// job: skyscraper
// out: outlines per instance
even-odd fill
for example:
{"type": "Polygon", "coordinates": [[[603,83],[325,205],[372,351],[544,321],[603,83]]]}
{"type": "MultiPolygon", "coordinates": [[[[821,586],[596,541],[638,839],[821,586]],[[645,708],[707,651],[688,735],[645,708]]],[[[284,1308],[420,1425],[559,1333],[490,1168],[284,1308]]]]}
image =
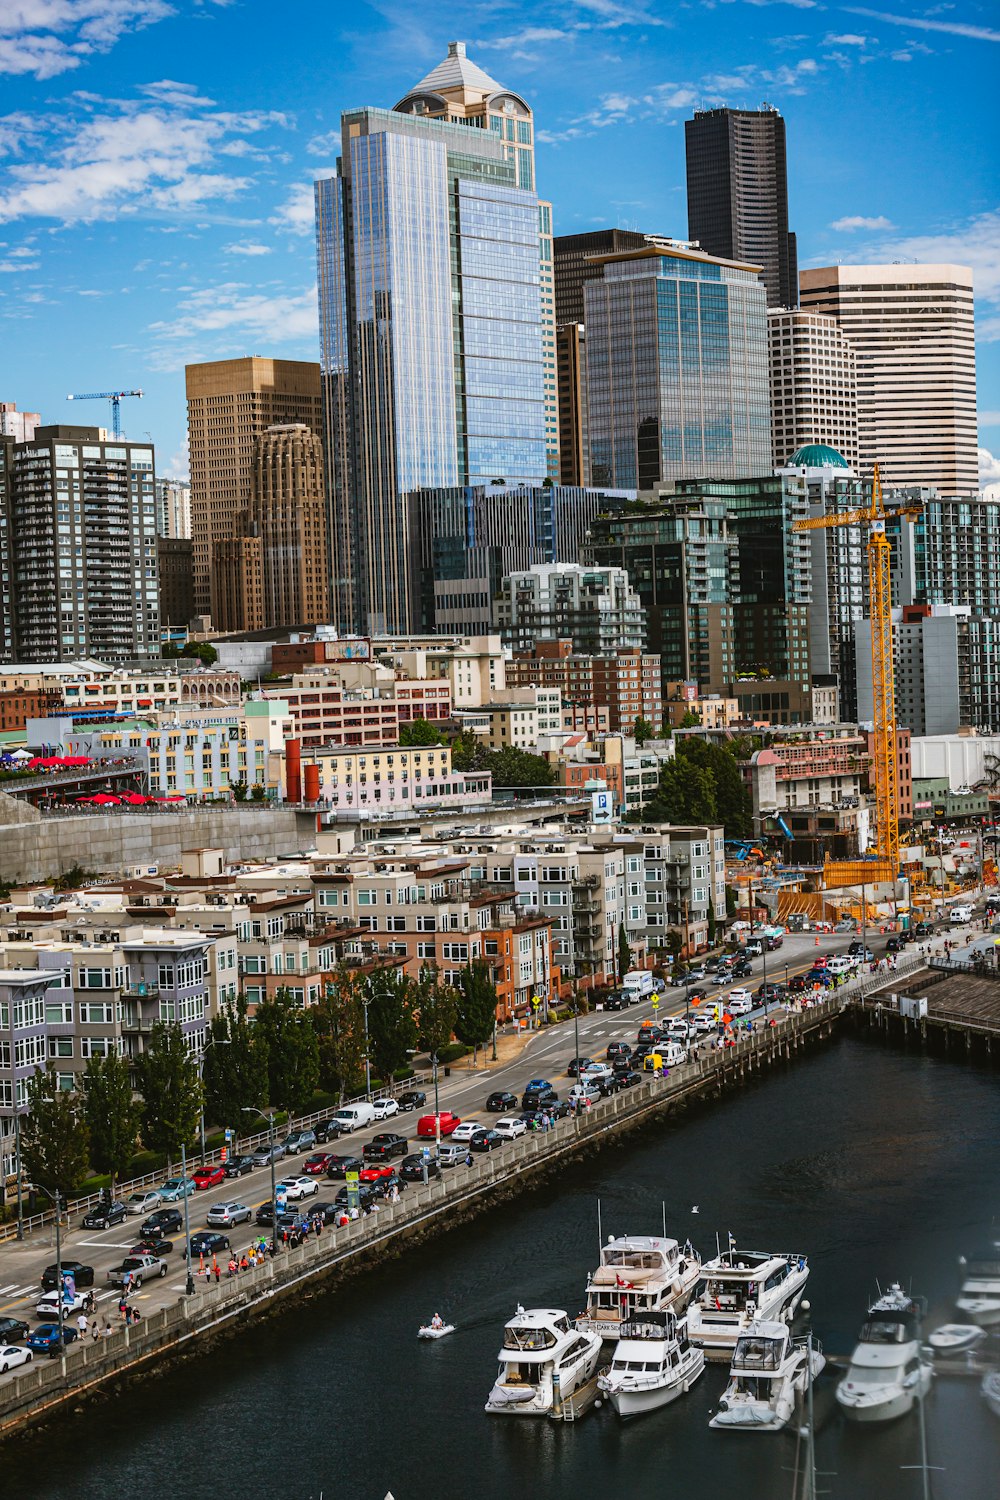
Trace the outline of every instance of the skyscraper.
{"type": "Polygon", "coordinates": [[[196,614],[217,613],[221,603],[218,582],[212,578],[214,543],[236,536],[238,523],[249,503],[256,439],[268,426],[302,422],[316,432],[322,431],[323,413],[319,366],[315,363],[272,359],[254,356],[186,366],[191,497],[191,534],[194,545],[194,593],[196,614]]]}
{"type": "Polygon", "coordinates": [[[975,344],[972,271],[957,265],[901,264],[834,266],[804,271],[801,276],[802,307],[834,318],[853,347],[857,364],[858,458],[860,471],[867,474],[878,460],[884,485],[936,487],[946,494],[971,493],[978,487],[975,344]]]}
{"type": "Polygon", "coordinates": [[[791,455],[807,445],[826,445],[842,455],[850,468],[856,468],[858,460],[857,382],[854,349],[835,319],[810,310],[779,308],[768,310],[768,320],[774,468],[787,466],[791,455]]]}
{"type": "Polygon", "coordinates": [[[568,235],[558,235],[554,242],[556,326],[584,322],[584,283],[592,277],[601,275],[600,257],[643,248],[649,237],[644,233],[614,227],[568,235]]]}
{"type": "Polygon", "coordinates": [[[391,110],[366,108],[342,116],[343,154],[334,177],[316,183],[317,240],[335,620],[344,630],[404,630],[410,614],[411,549],[406,495],[424,487],[540,480],[553,469],[546,434],[555,430],[554,308],[543,311],[542,257],[551,262],[551,236],[534,189],[533,122],[530,107],[468,60],[462,43],[451,43],[448,57],[391,110]]]}
{"type": "Polygon", "coordinates": [[[765,474],[772,468],[765,291],[756,267],[713,258],[683,243],[649,238],[643,248],[604,257],[601,276],[584,282],[587,406],[591,483],[619,488],[650,489],[667,480],[705,476],[728,478],[765,474]]]}
{"type": "Polygon", "coordinates": [[[797,257],[795,235],[789,232],[785,124],[777,110],[767,105],[756,111],[722,108],[696,111],[694,118],[685,122],[688,216],[688,236],[710,255],[761,265],[769,306],[794,307],[798,301],[797,257]]]}

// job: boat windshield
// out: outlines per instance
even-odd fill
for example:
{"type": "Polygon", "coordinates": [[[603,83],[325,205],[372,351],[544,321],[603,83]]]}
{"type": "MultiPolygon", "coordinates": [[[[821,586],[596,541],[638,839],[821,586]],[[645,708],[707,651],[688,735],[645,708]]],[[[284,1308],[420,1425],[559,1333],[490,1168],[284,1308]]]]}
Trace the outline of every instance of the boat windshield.
{"type": "Polygon", "coordinates": [[[854,1387],[873,1386],[881,1386],[895,1383],[901,1378],[902,1366],[885,1366],[871,1367],[850,1365],[847,1378],[854,1387]]]}
{"type": "Polygon", "coordinates": [[[869,1317],[861,1331],[861,1341],[870,1344],[891,1344],[907,1342],[914,1336],[909,1319],[880,1315],[869,1317]]]}
{"type": "Polygon", "coordinates": [[[699,1282],[695,1297],[704,1307],[725,1311],[740,1310],[744,1309],[748,1300],[757,1301],[760,1283],[753,1281],[748,1282],[742,1279],[733,1280],[717,1277],[710,1277],[699,1282]]]}
{"type": "Polygon", "coordinates": [[[663,1265],[664,1257],[660,1252],[655,1252],[617,1249],[618,1250],[606,1250],[602,1258],[605,1265],[610,1267],[640,1270],[658,1269],[663,1265]]]}
{"type": "Polygon", "coordinates": [[[783,1339],[777,1338],[768,1338],[754,1335],[740,1338],[737,1343],[733,1360],[733,1364],[756,1370],[778,1370],[786,1347],[783,1339]]]}
{"type": "Polygon", "coordinates": [[[531,1351],[554,1347],[557,1341],[554,1332],[546,1327],[531,1327],[507,1325],[504,1332],[504,1348],[517,1351],[531,1351]]]}

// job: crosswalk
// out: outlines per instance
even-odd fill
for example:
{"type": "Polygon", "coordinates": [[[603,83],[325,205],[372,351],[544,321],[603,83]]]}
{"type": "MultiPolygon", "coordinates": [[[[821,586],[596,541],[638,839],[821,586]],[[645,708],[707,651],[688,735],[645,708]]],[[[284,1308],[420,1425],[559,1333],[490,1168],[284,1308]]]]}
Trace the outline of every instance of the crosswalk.
{"type": "Polygon", "coordinates": [[[11,1297],[25,1296],[42,1290],[35,1284],[30,1284],[26,1286],[21,1286],[16,1283],[10,1285],[0,1287],[0,1297],[12,1296],[11,1297]]]}

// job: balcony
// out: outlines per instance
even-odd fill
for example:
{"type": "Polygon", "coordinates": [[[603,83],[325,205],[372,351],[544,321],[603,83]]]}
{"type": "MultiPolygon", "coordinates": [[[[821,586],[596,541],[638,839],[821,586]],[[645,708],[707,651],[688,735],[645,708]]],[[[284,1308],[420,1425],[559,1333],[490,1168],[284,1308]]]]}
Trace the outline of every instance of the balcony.
{"type": "Polygon", "coordinates": [[[160,991],[158,985],[141,982],[136,982],[122,988],[121,995],[123,999],[142,999],[151,998],[158,999],[160,991]]]}
{"type": "Polygon", "coordinates": [[[123,1035],[132,1034],[138,1034],[147,1035],[151,1033],[155,1022],[153,1018],[130,1017],[124,1017],[120,1023],[120,1029],[123,1035]]]}

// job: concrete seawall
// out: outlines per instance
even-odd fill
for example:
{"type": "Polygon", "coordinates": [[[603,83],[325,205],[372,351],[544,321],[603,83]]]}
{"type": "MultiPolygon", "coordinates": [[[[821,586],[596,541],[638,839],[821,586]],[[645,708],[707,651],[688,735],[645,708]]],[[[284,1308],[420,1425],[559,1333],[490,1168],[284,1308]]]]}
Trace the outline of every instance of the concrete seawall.
{"type": "Polygon", "coordinates": [[[748,1083],[768,1068],[792,1059],[802,1048],[830,1039],[841,1015],[841,1001],[831,999],[745,1036],[737,1045],[676,1068],[667,1079],[654,1080],[603,1101],[579,1117],[560,1121],[550,1131],[529,1134],[498,1153],[476,1158],[471,1168],[450,1168],[437,1183],[409,1185],[399,1204],[383,1204],[379,1211],[339,1229],[330,1229],[235,1279],[199,1289],[134,1327],[118,1329],[110,1338],[70,1344],[64,1360],[41,1360],[0,1390],[0,1440],[45,1421],[104,1389],[162,1369],[166,1361],[202,1353],[209,1338],[239,1331],[247,1318],[274,1314],[283,1300],[366,1271],[383,1259],[400,1254],[409,1245],[462,1224],[493,1206],[540,1184],[572,1160],[681,1111],[690,1104],[748,1083]]]}

